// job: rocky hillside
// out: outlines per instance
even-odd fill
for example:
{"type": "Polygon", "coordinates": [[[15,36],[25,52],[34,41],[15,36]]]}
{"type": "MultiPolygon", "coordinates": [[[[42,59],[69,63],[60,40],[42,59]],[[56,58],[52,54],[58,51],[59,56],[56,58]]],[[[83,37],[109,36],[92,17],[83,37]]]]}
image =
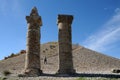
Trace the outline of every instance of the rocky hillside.
{"type": "MultiPolygon", "coordinates": [[[[111,73],[111,70],[115,68],[120,68],[120,59],[118,59],[108,56],[102,54],[91,50],[83,47],[82,46],[74,45],[73,46],[73,55],[74,67],[76,70],[76,72],[81,73],[81,72],[84,73],[111,73]]],[[[58,59],[58,43],[56,42],[50,42],[48,43],[42,44],[41,47],[41,67],[44,73],[53,73],[57,72],[59,66],[58,59]],[[43,60],[46,55],[48,62],[49,63],[45,64],[43,62],[43,60]]],[[[0,72],[3,72],[5,70],[9,70],[13,73],[21,73],[24,68],[25,60],[25,54],[20,54],[20,55],[0,61],[0,72]]]]}

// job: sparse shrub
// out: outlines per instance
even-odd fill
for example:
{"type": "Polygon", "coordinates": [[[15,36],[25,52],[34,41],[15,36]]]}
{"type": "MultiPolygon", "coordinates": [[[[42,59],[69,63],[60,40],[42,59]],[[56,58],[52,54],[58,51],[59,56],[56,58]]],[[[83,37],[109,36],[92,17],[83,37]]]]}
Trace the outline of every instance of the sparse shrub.
{"type": "Polygon", "coordinates": [[[6,70],[4,72],[3,70],[3,75],[6,76],[10,75],[12,73],[10,71],[6,70]]]}
{"type": "Polygon", "coordinates": [[[1,78],[0,79],[1,80],[7,80],[7,78],[5,77],[1,78]]]}
{"type": "Polygon", "coordinates": [[[0,80],[6,80],[8,78],[4,77],[0,77],[0,80]]]}
{"type": "Polygon", "coordinates": [[[120,69],[113,69],[112,72],[115,73],[120,73],[120,69]]]}
{"type": "Polygon", "coordinates": [[[21,54],[27,53],[26,52],[26,50],[21,50],[20,52],[15,54],[13,53],[11,53],[11,55],[3,58],[5,59],[5,60],[9,58],[15,57],[20,55],[21,54]]]}
{"type": "Polygon", "coordinates": [[[25,75],[23,74],[18,74],[18,77],[25,77],[25,75]]]}
{"type": "Polygon", "coordinates": [[[51,50],[52,49],[56,47],[54,45],[50,45],[51,50]]]}
{"type": "Polygon", "coordinates": [[[11,58],[17,55],[13,54],[15,53],[11,53],[11,55],[7,57],[4,57],[5,60],[9,58],[11,58]]]}
{"type": "Polygon", "coordinates": [[[17,55],[13,53],[11,53],[11,55],[5,58],[8,58],[6,59],[14,57],[17,55]]]}
{"type": "Polygon", "coordinates": [[[43,50],[43,53],[45,53],[45,50],[43,50]]]}
{"type": "Polygon", "coordinates": [[[15,55],[13,52],[10,56],[10,57],[14,57],[15,55]]]}
{"type": "Polygon", "coordinates": [[[22,50],[21,49],[20,54],[22,54],[26,53],[26,50],[22,50]]]}
{"type": "Polygon", "coordinates": [[[48,50],[46,47],[46,52],[48,50]]]}
{"type": "Polygon", "coordinates": [[[8,57],[4,57],[5,60],[9,58],[8,57]]]}

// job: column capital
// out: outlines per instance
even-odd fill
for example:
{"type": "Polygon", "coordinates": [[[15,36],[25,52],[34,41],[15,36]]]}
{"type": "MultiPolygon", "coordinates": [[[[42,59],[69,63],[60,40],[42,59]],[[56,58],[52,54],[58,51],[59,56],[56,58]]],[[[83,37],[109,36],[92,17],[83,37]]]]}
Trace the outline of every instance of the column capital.
{"type": "Polygon", "coordinates": [[[59,14],[57,20],[57,24],[61,22],[64,23],[72,24],[73,18],[73,16],[71,15],[63,15],[59,14]]]}
{"type": "Polygon", "coordinates": [[[26,16],[27,23],[35,23],[39,25],[40,26],[42,26],[42,21],[41,16],[39,16],[38,12],[36,7],[34,7],[31,11],[30,16],[26,16]]]}

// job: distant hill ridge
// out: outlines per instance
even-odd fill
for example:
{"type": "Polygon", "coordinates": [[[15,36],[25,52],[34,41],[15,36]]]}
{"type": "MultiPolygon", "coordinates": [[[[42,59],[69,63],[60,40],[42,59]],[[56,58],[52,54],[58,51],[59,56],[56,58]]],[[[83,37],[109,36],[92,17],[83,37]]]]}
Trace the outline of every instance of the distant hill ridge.
{"type": "MultiPolygon", "coordinates": [[[[86,48],[78,45],[73,45],[73,57],[74,67],[76,70],[76,72],[89,73],[111,73],[111,70],[115,68],[120,68],[120,59],[119,59],[105,55],[92,50],[86,48]]],[[[41,67],[44,73],[53,73],[57,72],[59,66],[58,55],[58,43],[56,42],[47,42],[49,43],[41,44],[41,67]],[[48,64],[45,65],[43,62],[43,60],[45,56],[46,56],[48,60],[48,64]]],[[[4,71],[5,70],[9,70],[13,73],[21,73],[24,68],[25,60],[25,54],[20,54],[20,55],[0,61],[0,72],[4,71]]]]}

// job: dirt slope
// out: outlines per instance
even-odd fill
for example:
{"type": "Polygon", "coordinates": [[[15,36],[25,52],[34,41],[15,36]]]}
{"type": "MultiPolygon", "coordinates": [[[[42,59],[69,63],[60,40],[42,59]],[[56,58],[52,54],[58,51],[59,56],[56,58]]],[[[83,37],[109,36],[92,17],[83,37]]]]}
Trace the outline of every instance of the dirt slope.
{"type": "MultiPolygon", "coordinates": [[[[120,68],[120,59],[118,59],[108,56],[102,54],[91,50],[83,47],[82,46],[74,45],[73,46],[73,55],[74,67],[76,70],[76,72],[84,72],[88,73],[86,72],[93,73],[110,73],[111,71],[111,69],[116,68],[120,68]]],[[[59,66],[57,65],[59,64],[58,61],[58,46],[57,42],[50,42],[48,43],[42,44],[41,47],[41,67],[44,73],[53,73],[57,72],[59,66]],[[48,64],[43,64],[43,60],[46,55],[48,62],[48,64]]],[[[4,71],[5,70],[9,70],[13,73],[21,73],[24,68],[25,60],[25,54],[21,54],[21,55],[15,57],[0,61],[0,72],[4,71]]]]}

